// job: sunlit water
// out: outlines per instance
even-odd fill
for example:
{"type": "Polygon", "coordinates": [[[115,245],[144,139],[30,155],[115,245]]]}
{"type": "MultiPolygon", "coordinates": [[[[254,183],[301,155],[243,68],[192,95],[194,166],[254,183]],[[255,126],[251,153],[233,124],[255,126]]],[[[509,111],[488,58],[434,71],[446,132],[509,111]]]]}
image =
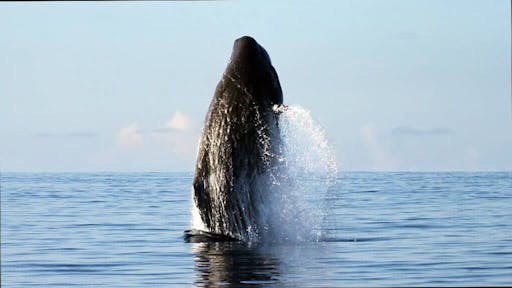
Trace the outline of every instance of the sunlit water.
{"type": "MultiPolygon", "coordinates": [[[[203,243],[185,243],[182,232],[190,227],[192,173],[105,173],[91,174],[69,173],[1,173],[1,287],[63,286],[132,287],[164,286],[168,287],[209,286],[303,287],[421,285],[512,285],[512,173],[346,173],[339,173],[336,182],[321,201],[327,201],[330,213],[323,224],[327,233],[321,242],[259,244],[251,247],[235,242],[203,243]]],[[[312,190],[316,180],[305,177],[303,183],[310,182],[312,190]]]]}

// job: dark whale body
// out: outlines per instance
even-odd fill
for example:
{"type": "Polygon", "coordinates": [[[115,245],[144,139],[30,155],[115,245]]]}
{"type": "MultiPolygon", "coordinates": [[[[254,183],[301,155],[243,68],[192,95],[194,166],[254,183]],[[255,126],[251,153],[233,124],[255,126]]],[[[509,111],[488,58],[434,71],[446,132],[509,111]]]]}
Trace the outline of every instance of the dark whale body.
{"type": "Polygon", "coordinates": [[[269,227],[262,216],[265,211],[261,204],[271,184],[270,172],[275,165],[279,142],[279,134],[277,122],[278,115],[273,110],[273,105],[281,105],[283,101],[282,92],[278,76],[265,49],[252,38],[245,35],[235,41],[230,61],[217,87],[206,118],[199,147],[193,183],[193,198],[207,232],[239,240],[246,240],[265,231],[269,227]]]}

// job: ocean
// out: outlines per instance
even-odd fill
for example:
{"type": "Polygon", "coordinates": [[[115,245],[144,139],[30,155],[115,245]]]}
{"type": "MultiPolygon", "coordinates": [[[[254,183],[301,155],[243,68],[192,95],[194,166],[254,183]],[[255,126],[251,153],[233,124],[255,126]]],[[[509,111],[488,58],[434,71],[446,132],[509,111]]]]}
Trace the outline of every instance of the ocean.
{"type": "MultiPolygon", "coordinates": [[[[467,286],[512,285],[512,172],[482,173],[412,173],[341,172],[320,200],[327,203],[322,225],[323,237],[317,241],[299,241],[247,244],[235,242],[213,242],[191,243],[184,241],[184,231],[191,228],[191,173],[4,173],[0,175],[1,203],[1,287],[70,287],[74,286],[115,287],[220,287],[327,287],[358,286],[467,286]]],[[[314,185],[307,189],[314,195],[314,185]]]]}

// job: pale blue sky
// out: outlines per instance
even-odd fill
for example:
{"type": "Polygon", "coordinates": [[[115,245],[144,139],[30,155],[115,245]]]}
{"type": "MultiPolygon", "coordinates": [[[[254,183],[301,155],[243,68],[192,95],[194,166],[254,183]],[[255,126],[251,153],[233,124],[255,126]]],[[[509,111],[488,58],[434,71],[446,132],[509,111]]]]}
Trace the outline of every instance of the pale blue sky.
{"type": "Polygon", "coordinates": [[[252,1],[188,2],[0,3],[0,170],[5,171],[193,171],[197,141],[205,114],[217,84],[228,61],[234,39],[244,35],[251,35],[266,48],[280,77],[285,103],[300,105],[312,111],[313,116],[325,127],[330,143],[335,148],[340,170],[400,170],[404,171],[461,170],[512,170],[511,56],[510,1],[503,0],[461,1],[252,1]]]}

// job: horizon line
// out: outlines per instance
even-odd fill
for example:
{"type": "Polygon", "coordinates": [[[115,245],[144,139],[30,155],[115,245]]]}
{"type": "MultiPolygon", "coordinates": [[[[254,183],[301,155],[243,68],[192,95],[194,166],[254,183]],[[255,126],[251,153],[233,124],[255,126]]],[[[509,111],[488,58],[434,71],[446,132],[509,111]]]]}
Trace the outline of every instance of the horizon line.
{"type": "MultiPolygon", "coordinates": [[[[106,173],[132,174],[135,173],[189,173],[193,174],[195,171],[173,170],[150,170],[146,171],[136,170],[113,170],[81,171],[78,170],[74,171],[70,170],[66,171],[65,170],[59,171],[27,170],[0,170],[0,174],[5,173],[29,173],[38,174],[36,173],[44,174],[42,173],[51,174],[66,174],[75,173],[79,174],[106,173]]],[[[512,173],[512,169],[510,170],[348,170],[338,171],[337,174],[348,173],[508,173],[512,173]]]]}

